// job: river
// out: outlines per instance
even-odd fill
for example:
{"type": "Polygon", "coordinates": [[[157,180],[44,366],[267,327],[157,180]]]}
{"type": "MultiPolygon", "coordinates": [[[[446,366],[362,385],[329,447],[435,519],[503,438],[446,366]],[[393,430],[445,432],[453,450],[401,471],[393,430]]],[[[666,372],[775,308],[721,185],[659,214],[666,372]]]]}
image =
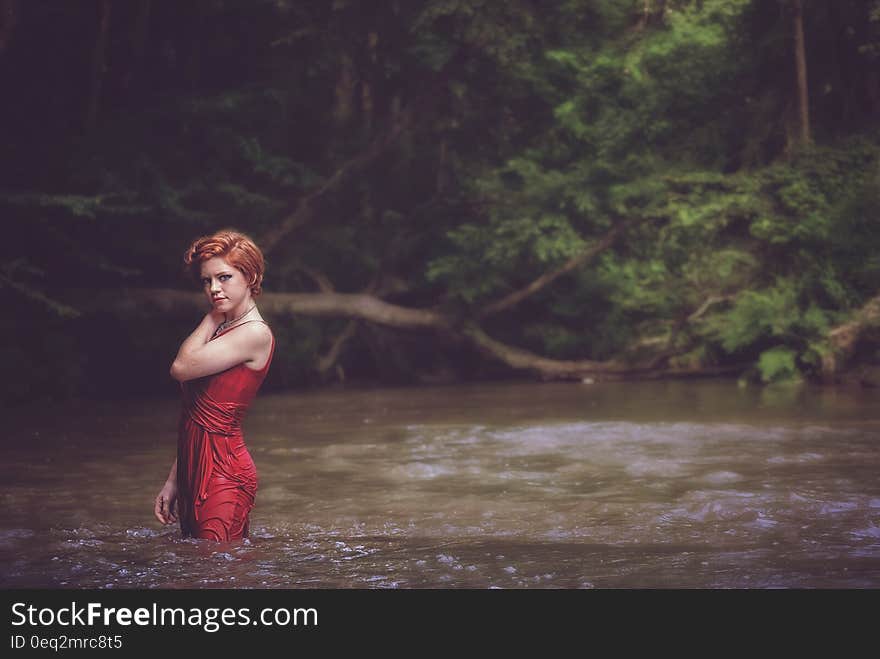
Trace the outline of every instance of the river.
{"type": "Polygon", "coordinates": [[[152,516],[152,503],[174,458],[177,399],[83,401],[8,412],[0,521],[0,578],[5,588],[567,588],[878,588],[880,579],[880,391],[803,386],[741,387],[729,380],[628,383],[488,383],[427,387],[306,391],[258,396],[243,426],[259,474],[260,484],[249,540],[227,545],[181,538],[177,528],[160,526],[152,516]]]}

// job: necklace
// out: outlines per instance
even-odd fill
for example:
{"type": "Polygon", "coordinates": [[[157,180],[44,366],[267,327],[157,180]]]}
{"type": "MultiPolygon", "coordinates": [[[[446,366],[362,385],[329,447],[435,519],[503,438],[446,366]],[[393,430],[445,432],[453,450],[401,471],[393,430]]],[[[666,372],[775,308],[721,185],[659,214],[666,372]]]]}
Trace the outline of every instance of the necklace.
{"type": "Polygon", "coordinates": [[[235,318],[231,320],[226,320],[219,324],[214,333],[215,336],[246,316],[254,309],[257,307],[255,302],[249,309],[235,318]]]}

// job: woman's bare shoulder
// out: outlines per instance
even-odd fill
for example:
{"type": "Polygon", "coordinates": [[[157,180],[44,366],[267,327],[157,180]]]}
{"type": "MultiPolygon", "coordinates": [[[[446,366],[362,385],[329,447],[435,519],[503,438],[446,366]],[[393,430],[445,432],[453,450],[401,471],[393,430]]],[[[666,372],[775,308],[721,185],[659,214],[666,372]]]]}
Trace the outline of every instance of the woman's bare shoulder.
{"type": "Polygon", "coordinates": [[[252,347],[254,357],[248,365],[251,368],[261,369],[265,364],[270,355],[274,339],[270,327],[263,321],[255,321],[247,323],[247,327],[242,327],[242,331],[247,333],[246,339],[252,347]]]}
{"type": "Polygon", "coordinates": [[[269,342],[274,336],[267,322],[263,320],[254,320],[243,324],[240,329],[249,336],[250,339],[258,339],[262,342],[269,342]]]}

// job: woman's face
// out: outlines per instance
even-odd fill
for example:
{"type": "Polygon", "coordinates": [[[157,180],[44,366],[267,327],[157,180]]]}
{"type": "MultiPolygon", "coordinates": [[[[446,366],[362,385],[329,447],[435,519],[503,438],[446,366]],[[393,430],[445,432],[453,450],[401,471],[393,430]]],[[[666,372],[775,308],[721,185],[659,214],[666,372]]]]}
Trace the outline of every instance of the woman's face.
{"type": "Polygon", "coordinates": [[[235,267],[231,265],[222,257],[213,257],[201,263],[201,281],[203,288],[214,310],[227,313],[249,302],[251,298],[250,288],[243,274],[235,267]]]}

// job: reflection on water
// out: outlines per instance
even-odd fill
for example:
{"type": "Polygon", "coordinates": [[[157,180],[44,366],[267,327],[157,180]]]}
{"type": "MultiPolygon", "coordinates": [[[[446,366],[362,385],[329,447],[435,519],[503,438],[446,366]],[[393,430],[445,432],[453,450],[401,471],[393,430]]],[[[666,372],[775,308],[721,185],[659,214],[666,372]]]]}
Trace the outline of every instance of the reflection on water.
{"type": "Polygon", "coordinates": [[[49,416],[18,412],[8,428],[0,538],[1,581],[5,587],[102,588],[363,588],[880,587],[880,418],[875,391],[798,388],[741,389],[729,382],[585,384],[539,383],[301,393],[259,397],[245,424],[246,438],[261,476],[250,541],[228,545],[181,539],[176,529],[160,527],[152,518],[151,503],[173,459],[177,400],[69,405],[49,416]]]}

